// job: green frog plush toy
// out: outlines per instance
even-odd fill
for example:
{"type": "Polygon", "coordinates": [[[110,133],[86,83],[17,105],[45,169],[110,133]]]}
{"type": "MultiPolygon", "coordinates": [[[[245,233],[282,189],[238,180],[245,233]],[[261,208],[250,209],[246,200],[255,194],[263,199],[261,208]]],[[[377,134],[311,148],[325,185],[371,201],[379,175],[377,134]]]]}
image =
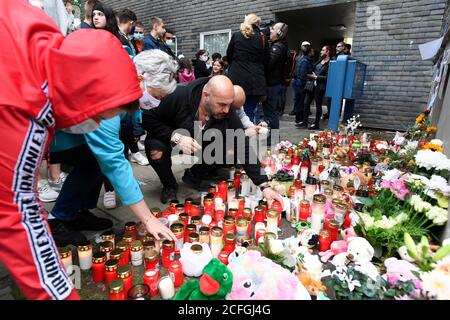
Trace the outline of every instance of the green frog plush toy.
{"type": "Polygon", "coordinates": [[[231,271],[221,262],[214,257],[205,267],[202,272],[202,275],[199,280],[190,280],[182,286],[174,298],[174,300],[224,300],[228,293],[230,293],[232,288],[233,278],[231,271]]]}

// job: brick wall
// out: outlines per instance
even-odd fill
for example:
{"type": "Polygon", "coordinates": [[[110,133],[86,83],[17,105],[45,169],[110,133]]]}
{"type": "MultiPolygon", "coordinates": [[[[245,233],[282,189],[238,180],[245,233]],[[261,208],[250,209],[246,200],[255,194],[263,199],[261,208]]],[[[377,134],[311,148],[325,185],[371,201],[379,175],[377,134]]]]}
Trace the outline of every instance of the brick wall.
{"type": "MultiPolygon", "coordinates": [[[[370,127],[401,130],[411,123],[418,112],[425,108],[430,88],[432,62],[421,61],[418,45],[438,37],[441,31],[443,15],[448,1],[444,0],[380,0],[378,1],[358,1],[357,6],[353,50],[353,55],[368,65],[368,72],[364,98],[356,102],[356,110],[361,116],[363,124],[370,127]],[[378,5],[381,13],[381,25],[379,30],[369,29],[367,22],[370,17],[368,7],[378,5]]],[[[282,0],[278,1],[268,0],[246,1],[231,0],[227,1],[179,1],[169,0],[161,1],[139,0],[105,0],[116,9],[127,7],[135,11],[139,19],[147,26],[150,17],[154,15],[161,17],[165,22],[177,35],[179,52],[191,57],[199,48],[199,34],[203,32],[231,28],[233,32],[237,30],[245,14],[256,12],[265,22],[275,18],[275,13],[285,11],[348,2],[344,0],[282,0]]]]}

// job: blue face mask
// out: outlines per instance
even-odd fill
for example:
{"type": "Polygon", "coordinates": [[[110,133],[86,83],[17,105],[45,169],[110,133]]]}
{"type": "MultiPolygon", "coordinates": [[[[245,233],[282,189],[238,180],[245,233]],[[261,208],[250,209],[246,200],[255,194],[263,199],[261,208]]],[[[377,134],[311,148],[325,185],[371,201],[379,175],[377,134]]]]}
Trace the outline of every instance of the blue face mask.
{"type": "Polygon", "coordinates": [[[138,41],[143,41],[144,39],[144,35],[139,33],[134,33],[134,39],[138,41]]]}
{"type": "Polygon", "coordinates": [[[173,46],[174,43],[173,40],[167,40],[166,43],[167,46],[173,46]]]}

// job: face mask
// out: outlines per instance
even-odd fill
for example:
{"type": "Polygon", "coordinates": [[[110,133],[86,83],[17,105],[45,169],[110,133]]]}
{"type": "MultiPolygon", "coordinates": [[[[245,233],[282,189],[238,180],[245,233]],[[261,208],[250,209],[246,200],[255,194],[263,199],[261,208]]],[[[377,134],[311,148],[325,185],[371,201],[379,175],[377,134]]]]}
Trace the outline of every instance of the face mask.
{"type": "Polygon", "coordinates": [[[200,58],[199,59],[204,62],[205,62],[209,59],[208,58],[207,56],[200,56],[200,58]]]}
{"type": "Polygon", "coordinates": [[[139,33],[134,33],[134,39],[138,41],[142,41],[144,39],[144,35],[139,33]]]}
{"type": "Polygon", "coordinates": [[[167,46],[173,46],[174,42],[173,44],[173,40],[167,40],[166,43],[167,46]]]}
{"type": "Polygon", "coordinates": [[[147,90],[144,90],[143,95],[140,99],[139,101],[140,103],[140,107],[145,110],[149,110],[158,107],[161,101],[157,99],[150,94],[149,94],[147,90]]]}
{"type": "Polygon", "coordinates": [[[76,134],[85,134],[94,131],[99,128],[100,125],[95,121],[92,119],[88,119],[78,124],[68,128],[62,129],[61,130],[67,133],[76,134]]]}

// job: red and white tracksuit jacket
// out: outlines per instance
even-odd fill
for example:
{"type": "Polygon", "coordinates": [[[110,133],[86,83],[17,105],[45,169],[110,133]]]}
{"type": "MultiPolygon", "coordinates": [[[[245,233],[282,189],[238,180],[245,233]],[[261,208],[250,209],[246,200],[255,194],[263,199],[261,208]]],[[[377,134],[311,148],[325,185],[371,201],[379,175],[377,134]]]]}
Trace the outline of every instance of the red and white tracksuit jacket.
{"type": "Polygon", "coordinates": [[[30,5],[25,0],[0,0],[0,78],[2,82],[0,89],[0,260],[7,268],[22,291],[28,299],[75,299],[79,298],[59,259],[59,255],[36,195],[37,175],[43,155],[51,139],[55,127],[62,128],[72,126],[100,113],[139,99],[142,94],[137,78],[136,69],[118,40],[109,32],[101,30],[80,30],[64,37],[54,22],[42,11],[30,5]]]}

